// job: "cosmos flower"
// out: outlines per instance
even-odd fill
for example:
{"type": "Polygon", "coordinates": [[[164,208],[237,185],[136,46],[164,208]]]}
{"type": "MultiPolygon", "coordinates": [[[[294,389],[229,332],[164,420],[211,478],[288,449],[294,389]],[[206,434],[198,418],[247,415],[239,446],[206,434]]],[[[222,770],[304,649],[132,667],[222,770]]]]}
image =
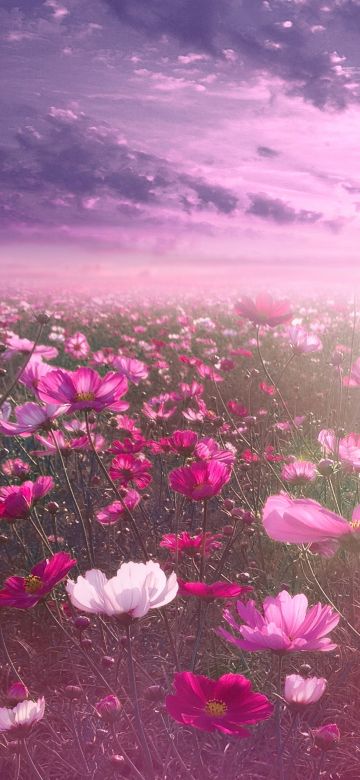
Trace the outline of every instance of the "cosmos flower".
{"type": "Polygon", "coordinates": [[[174,571],[168,579],[159,564],[153,561],[149,561],[145,564],[131,562],[122,564],[115,576],[108,580],[106,576],[102,571],[95,569],[86,572],[85,576],[79,576],[76,581],[68,580],[66,589],[73,606],[82,611],[95,614],[105,614],[113,617],[140,618],[147,614],[150,609],[159,608],[166,605],[174,599],[178,590],[177,578],[174,571]]]}
{"type": "Polygon", "coordinates": [[[225,581],[218,581],[208,584],[198,581],[191,582],[182,580],[178,578],[179,590],[179,595],[184,596],[194,596],[207,601],[211,601],[217,599],[228,599],[240,596],[244,593],[254,590],[251,586],[243,586],[236,583],[229,583],[225,581]]]}
{"type": "Polygon", "coordinates": [[[352,533],[352,529],[348,522],[343,518],[311,499],[293,499],[284,494],[269,496],[264,506],[262,519],[263,525],[268,536],[276,541],[298,544],[313,544],[320,545],[317,550],[321,552],[321,545],[325,545],[324,554],[334,554],[340,541],[343,537],[352,533]]]}
{"type": "MultiPolygon", "coordinates": [[[[83,450],[91,448],[88,436],[86,435],[76,438],[65,439],[63,432],[59,430],[54,430],[51,437],[47,438],[39,435],[33,437],[43,445],[43,449],[37,450],[31,450],[32,454],[38,457],[57,455],[58,449],[59,448],[63,454],[69,454],[74,450],[83,450]]],[[[101,450],[105,443],[104,437],[99,434],[91,434],[91,439],[96,450],[101,450]]]]}
{"type": "Polygon", "coordinates": [[[15,408],[15,415],[17,422],[13,423],[5,420],[0,420],[0,433],[6,436],[19,436],[26,437],[41,429],[47,429],[51,427],[51,421],[67,410],[62,406],[51,404],[44,406],[40,406],[36,403],[32,402],[28,402],[15,408]]]}
{"type": "Polygon", "coordinates": [[[255,602],[251,600],[245,604],[241,601],[237,601],[237,611],[240,618],[245,622],[240,626],[228,610],[224,611],[223,616],[232,628],[241,638],[233,635],[223,628],[218,629],[218,633],[228,641],[240,648],[252,652],[267,650],[289,652],[319,651],[326,652],[336,649],[336,644],[332,643],[327,634],[336,627],[339,621],[339,615],[333,611],[329,605],[323,606],[319,603],[308,609],[308,598],[303,594],[291,595],[283,589],[276,597],[266,597],[263,603],[264,617],[255,607],[255,602]]]}
{"type": "Polygon", "coordinates": [[[190,430],[176,430],[167,440],[171,450],[185,457],[187,457],[193,454],[196,445],[198,441],[198,434],[190,430]]]}
{"type": "Polygon", "coordinates": [[[295,326],[288,329],[286,336],[293,351],[297,355],[322,351],[323,346],[319,337],[313,333],[309,333],[303,328],[299,326],[295,326]]]}
{"type": "Polygon", "coordinates": [[[30,470],[30,465],[26,463],[20,458],[16,458],[14,459],[8,459],[2,463],[1,468],[2,473],[9,477],[18,477],[22,478],[28,474],[30,470]]]}
{"type": "Polygon", "coordinates": [[[310,704],[315,703],[321,698],[326,688],[327,682],[325,678],[310,677],[306,678],[296,674],[292,674],[285,677],[284,692],[284,697],[287,703],[293,707],[293,708],[300,709],[310,704]]]}
{"type": "Polygon", "coordinates": [[[124,356],[114,358],[113,365],[119,374],[127,378],[129,382],[137,385],[148,377],[149,371],[145,364],[141,361],[137,359],[124,356]]]}
{"type": "Polygon", "coordinates": [[[218,494],[224,486],[230,480],[231,470],[226,464],[216,460],[210,461],[202,461],[193,463],[189,466],[180,467],[171,471],[169,475],[169,484],[172,489],[184,495],[188,498],[194,500],[201,500],[210,498],[218,494]]]}
{"type": "Polygon", "coordinates": [[[131,454],[120,454],[113,459],[109,472],[112,479],[118,482],[122,486],[127,486],[129,482],[133,483],[140,489],[145,489],[152,482],[152,477],[149,471],[152,465],[150,461],[142,457],[136,457],[131,454]]]}
{"type": "Polygon", "coordinates": [[[195,456],[202,461],[218,461],[223,463],[230,467],[235,463],[235,455],[236,449],[231,445],[226,445],[226,449],[222,449],[214,439],[210,437],[202,438],[196,445],[195,450],[195,456]]]}
{"type": "Polygon", "coordinates": [[[123,498],[122,502],[118,500],[104,507],[96,513],[96,518],[101,525],[106,526],[116,525],[118,521],[126,515],[127,510],[133,511],[139,503],[141,499],[140,494],[135,490],[130,489],[123,498]]]}
{"type": "MultiPolygon", "coordinates": [[[[13,356],[19,354],[27,354],[33,350],[34,342],[25,338],[21,338],[14,333],[10,333],[6,339],[6,351],[2,354],[3,359],[8,360],[13,356]]],[[[37,344],[33,353],[34,354],[45,360],[50,360],[58,356],[58,351],[56,348],[47,345],[37,344]]]]}
{"type": "Polygon", "coordinates": [[[206,532],[205,537],[205,546],[203,543],[204,536],[202,533],[192,536],[186,531],[184,531],[179,534],[165,534],[160,542],[160,547],[165,548],[175,554],[177,551],[179,555],[184,554],[192,556],[202,552],[203,548],[205,556],[208,556],[212,551],[221,547],[221,543],[217,540],[222,537],[222,534],[211,534],[210,532],[206,532]]]}
{"type": "Polygon", "coordinates": [[[45,709],[45,700],[42,696],[36,702],[29,700],[19,702],[14,708],[0,707],[0,732],[6,732],[8,738],[17,739],[26,737],[35,725],[44,717],[45,709]]]}
{"type": "Polygon", "coordinates": [[[273,706],[263,694],[252,692],[251,687],[251,682],[241,675],[237,674],[226,674],[215,680],[203,675],[197,675],[188,671],[176,673],[174,679],[175,694],[166,697],[166,708],[171,717],[183,724],[208,732],[217,731],[224,734],[230,734],[240,737],[249,737],[249,730],[244,728],[244,724],[254,724],[270,717],[273,711],[273,706]]]}
{"type": "Polygon", "coordinates": [[[37,387],[41,378],[54,369],[53,367],[42,361],[41,357],[37,355],[32,357],[23,370],[19,378],[19,382],[25,386],[36,395],[37,391],[37,387]]]}
{"type": "Polygon", "coordinates": [[[54,488],[54,481],[52,477],[48,476],[38,477],[35,482],[27,481],[19,486],[4,486],[0,487],[0,520],[5,520],[13,523],[16,519],[27,518],[34,504],[48,493],[54,488]]]}
{"type": "Polygon", "coordinates": [[[46,403],[56,403],[66,405],[68,413],[78,410],[94,410],[98,412],[117,404],[122,396],[127,392],[128,386],[125,378],[114,372],[108,372],[104,377],[100,377],[98,373],[90,368],[84,367],[72,372],[61,369],[52,371],[40,380],[38,387],[38,396],[46,403]]]}
{"type": "Polygon", "coordinates": [[[267,293],[260,293],[254,301],[248,297],[243,297],[235,306],[236,313],[242,317],[249,320],[257,325],[266,325],[273,327],[289,321],[293,317],[288,300],[282,300],[276,301],[267,293]]]}
{"type": "Polygon", "coordinates": [[[0,592],[0,607],[13,607],[21,609],[27,609],[33,607],[49,593],[53,587],[64,579],[72,567],[77,563],[76,559],[72,559],[68,553],[64,552],[57,552],[50,559],[46,559],[40,562],[33,567],[30,574],[26,577],[14,576],[10,577],[5,581],[3,589],[0,592]]]}
{"type": "Polygon", "coordinates": [[[71,336],[66,339],[64,343],[64,351],[69,355],[75,359],[81,360],[87,358],[90,352],[90,346],[85,335],[80,332],[76,332],[71,336]]]}
{"type": "Polygon", "coordinates": [[[315,481],[317,474],[316,465],[310,461],[294,460],[294,461],[283,466],[281,473],[282,479],[292,484],[299,485],[315,481]]]}
{"type": "Polygon", "coordinates": [[[313,738],[315,745],[321,749],[325,751],[334,748],[340,740],[341,737],[339,729],[336,723],[332,723],[330,724],[326,724],[316,728],[311,729],[311,734],[313,738]]]}

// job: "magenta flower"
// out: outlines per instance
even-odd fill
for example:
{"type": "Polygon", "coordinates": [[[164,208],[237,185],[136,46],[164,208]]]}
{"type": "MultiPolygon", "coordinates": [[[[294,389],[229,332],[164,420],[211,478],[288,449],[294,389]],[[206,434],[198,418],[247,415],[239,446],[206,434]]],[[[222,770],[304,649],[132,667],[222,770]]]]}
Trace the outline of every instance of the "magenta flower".
{"type": "Polygon", "coordinates": [[[16,423],[5,421],[4,419],[0,420],[0,433],[6,436],[15,436],[19,435],[23,437],[27,437],[39,429],[49,429],[51,426],[51,421],[67,410],[62,406],[52,404],[42,407],[33,402],[28,402],[15,408],[16,423]]]}
{"type": "Polygon", "coordinates": [[[114,359],[113,364],[119,374],[127,378],[129,382],[131,382],[136,385],[147,378],[149,373],[148,369],[142,361],[136,359],[123,356],[119,356],[114,359]]]}
{"type": "Polygon", "coordinates": [[[77,563],[76,559],[72,559],[68,553],[64,552],[57,552],[49,559],[44,560],[35,565],[28,576],[24,577],[14,576],[10,577],[5,581],[3,589],[0,592],[0,607],[12,607],[22,609],[27,609],[33,607],[49,593],[53,587],[63,580],[73,566],[77,563]]]}
{"type": "Polygon", "coordinates": [[[64,347],[64,351],[72,357],[79,360],[84,359],[89,355],[90,351],[90,346],[85,335],[80,332],[76,332],[70,337],[65,340],[64,347]]]}
{"type": "Polygon", "coordinates": [[[317,476],[317,472],[316,465],[309,461],[295,460],[288,464],[284,465],[281,472],[281,476],[283,480],[288,482],[291,484],[300,485],[315,481],[317,476]]]}
{"type": "Polygon", "coordinates": [[[273,327],[289,321],[293,317],[288,300],[283,300],[275,301],[272,296],[266,293],[260,293],[254,301],[248,297],[244,297],[236,304],[235,309],[236,313],[242,317],[249,320],[257,325],[266,325],[273,327]]]}
{"type": "Polygon", "coordinates": [[[177,430],[169,437],[168,437],[167,441],[170,446],[171,450],[185,457],[190,456],[194,451],[196,445],[198,441],[198,434],[190,430],[177,430]]]}
{"type": "Polygon", "coordinates": [[[129,482],[133,482],[139,489],[145,489],[152,482],[152,478],[149,472],[152,464],[149,460],[141,457],[136,457],[131,454],[117,455],[113,460],[110,469],[110,475],[113,480],[118,481],[121,485],[126,487],[129,482]]]}
{"type": "Polygon", "coordinates": [[[316,728],[311,729],[311,734],[314,740],[314,744],[318,747],[323,750],[328,750],[334,748],[340,740],[341,736],[338,726],[334,723],[326,724],[316,728]]]}
{"type": "Polygon", "coordinates": [[[47,403],[63,404],[67,406],[67,411],[86,410],[92,409],[98,412],[104,409],[109,408],[118,403],[121,397],[127,392],[128,386],[125,378],[114,372],[107,373],[105,377],[101,377],[92,368],[84,367],[71,372],[60,369],[52,371],[40,380],[38,387],[38,396],[47,403]]]}
{"type": "Polygon", "coordinates": [[[241,675],[237,674],[225,674],[217,680],[185,671],[176,673],[174,678],[175,694],[166,697],[166,708],[171,717],[183,724],[208,732],[216,731],[241,737],[249,736],[249,731],[244,728],[244,724],[255,724],[270,717],[273,711],[273,706],[263,694],[256,693],[251,690],[251,682],[241,675]]]}
{"type": "Polygon", "coordinates": [[[3,462],[1,469],[2,473],[9,477],[18,477],[22,478],[28,474],[30,470],[30,466],[19,458],[9,459],[3,462]]]}
{"type": "Polygon", "coordinates": [[[298,544],[313,544],[320,545],[318,551],[322,551],[321,545],[325,545],[323,549],[323,555],[333,555],[341,538],[352,533],[352,529],[345,519],[322,506],[317,502],[310,499],[293,499],[284,494],[269,496],[264,506],[262,522],[268,536],[276,541],[298,544]]]}
{"type": "Polygon", "coordinates": [[[54,369],[46,363],[42,361],[41,357],[37,356],[33,356],[23,370],[19,378],[19,382],[24,385],[34,393],[37,394],[37,387],[41,378],[54,369]]]}
{"type": "Polygon", "coordinates": [[[210,437],[202,438],[196,445],[195,450],[195,456],[202,461],[218,461],[223,463],[230,467],[235,463],[235,454],[236,450],[230,445],[226,445],[227,449],[222,449],[214,439],[210,437]]]}
{"type": "Polygon", "coordinates": [[[54,481],[52,477],[48,476],[38,477],[35,482],[27,481],[19,486],[6,486],[0,487],[0,519],[11,522],[28,516],[34,504],[48,493],[54,488],[54,481]]]}
{"type": "Polygon", "coordinates": [[[192,536],[186,531],[184,531],[177,535],[169,533],[164,535],[160,543],[160,547],[165,548],[175,554],[177,551],[179,555],[184,554],[191,556],[202,552],[204,547],[205,556],[208,556],[212,551],[221,547],[221,543],[217,539],[222,538],[222,534],[211,534],[210,532],[206,532],[205,537],[205,545],[203,545],[203,541],[204,537],[202,533],[192,536]]]}
{"type": "Polygon", "coordinates": [[[211,601],[217,599],[228,599],[237,597],[254,589],[250,586],[242,586],[236,583],[230,583],[223,581],[218,581],[208,584],[198,581],[185,581],[178,578],[179,590],[179,595],[184,596],[194,596],[207,601],[211,601]]]}
{"type": "Polygon", "coordinates": [[[329,652],[337,647],[326,635],[338,625],[339,615],[332,610],[330,606],[322,606],[319,602],[308,610],[308,598],[303,594],[291,595],[284,590],[275,597],[266,597],[263,604],[264,617],[255,607],[255,602],[251,600],[245,604],[241,601],[237,601],[237,611],[240,617],[244,621],[244,625],[239,625],[228,610],[224,611],[223,616],[235,632],[241,635],[240,639],[221,627],[217,632],[228,641],[240,648],[252,652],[267,650],[272,650],[276,652],[292,652],[315,651],[329,652]]]}
{"type": "Polygon", "coordinates": [[[101,525],[106,526],[116,525],[118,521],[126,515],[127,510],[133,511],[139,503],[141,499],[140,494],[135,490],[129,489],[124,497],[122,502],[118,500],[104,507],[96,513],[96,518],[101,525]]]}
{"type": "Polygon", "coordinates": [[[218,494],[231,477],[231,469],[225,464],[215,459],[210,461],[202,461],[193,463],[189,466],[180,467],[171,471],[169,475],[169,484],[172,489],[184,495],[188,498],[194,500],[199,500],[208,499],[218,494]]]}

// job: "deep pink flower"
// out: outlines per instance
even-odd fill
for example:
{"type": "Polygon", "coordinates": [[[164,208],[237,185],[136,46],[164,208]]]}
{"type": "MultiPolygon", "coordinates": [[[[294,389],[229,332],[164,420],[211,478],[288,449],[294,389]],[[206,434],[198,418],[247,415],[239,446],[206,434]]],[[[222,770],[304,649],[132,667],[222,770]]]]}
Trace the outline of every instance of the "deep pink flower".
{"type": "Polygon", "coordinates": [[[334,748],[340,740],[341,736],[340,731],[336,723],[331,723],[312,729],[311,730],[311,734],[314,740],[315,745],[323,750],[328,750],[334,748]]]}
{"type": "Polygon", "coordinates": [[[339,542],[343,537],[352,534],[352,529],[345,519],[322,506],[317,502],[310,499],[293,499],[284,494],[280,494],[268,497],[264,507],[262,520],[266,532],[273,540],[295,544],[316,544],[318,552],[328,555],[333,555],[337,548],[339,542]]]}
{"type": "Polygon", "coordinates": [[[321,651],[326,652],[336,649],[336,645],[326,635],[337,626],[340,616],[332,610],[330,606],[323,606],[319,603],[308,609],[308,598],[303,593],[292,596],[284,589],[275,597],[266,597],[263,603],[264,617],[255,607],[255,602],[251,600],[245,604],[241,601],[237,601],[237,611],[244,624],[240,626],[228,610],[224,611],[223,616],[232,628],[241,638],[236,637],[223,628],[218,629],[219,634],[233,644],[242,649],[252,652],[267,650],[286,652],[321,651]]]}
{"type": "Polygon", "coordinates": [[[66,407],[50,404],[43,407],[33,402],[28,402],[15,408],[16,423],[9,422],[4,420],[0,420],[0,433],[6,436],[19,436],[26,437],[30,435],[34,432],[40,429],[48,429],[51,425],[51,421],[66,411],[66,407]]]}
{"type": "Polygon", "coordinates": [[[167,440],[169,445],[172,451],[184,456],[190,456],[194,451],[196,445],[198,441],[198,434],[190,430],[176,430],[167,440]]]}
{"type": "Polygon", "coordinates": [[[110,475],[112,479],[118,481],[121,485],[126,487],[129,482],[133,482],[139,489],[145,489],[152,481],[152,476],[148,473],[152,465],[150,461],[144,458],[136,457],[131,454],[117,455],[113,460],[110,469],[110,475]]]}
{"type": "Polygon", "coordinates": [[[89,355],[90,351],[90,346],[85,335],[80,332],[76,332],[71,336],[66,339],[64,345],[64,351],[72,357],[79,360],[85,358],[89,355]]]}
{"type": "Polygon", "coordinates": [[[48,493],[54,488],[54,481],[52,477],[48,476],[38,477],[35,482],[27,481],[19,486],[6,486],[0,487],[0,519],[11,522],[28,516],[34,504],[48,493]]]}
{"type": "Polygon", "coordinates": [[[98,412],[106,408],[110,408],[117,404],[122,396],[127,392],[128,386],[125,378],[114,372],[107,373],[105,377],[101,377],[92,368],[84,367],[71,372],[60,369],[52,371],[39,381],[38,394],[41,399],[47,403],[55,403],[67,405],[67,411],[86,410],[92,409],[98,412]]]}
{"type": "Polygon", "coordinates": [[[27,475],[30,470],[30,466],[19,458],[9,459],[3,462],[1,466],[1,470],[6,476],[13,477],[23,477],[27,475]]]}
{"type": "Polygon", "coordinates": [[[116,501],[104,507],[96,513],[96,518],[101,525],[106,526],[116,525],[118,521],[126,515],[127,510],[133,511],[139,503],[141,499],[140,494],[135,490],[129,489],[123,499],[123,501],[116,500],[116,501]]]}
{"type": "Polygon", "coordinates": [[[292,484],[299,485],[313,482],[317,476],[317,472],[316,465],[310,461],[294,460],[293,462],[283,466],[281,473],[282,479],[292,484]]]}
{"type": "Polygon", "coordinates": [[[179,555],[184,554],[191,556],[201,553],[204,547],[205,556],[208,556],[212,551],[221,547],[221,543],[217,540],[222,538],[222,534],[211,534],[210,532],[206,532],[205,546],[203,542],[204,537],[202,533],[192,536],[186,531],[184,531],[179,534],[164,534],[160,543],[160,547],[167,549],[176,555],[177,550],[179,555]]]}
{"type": "Polygon", "coordinates": [[[144,363],[140,360],[123,356],[119,356],[114,359],[113,364],[119,374],[127,378],[129,382],[131,382],[136,385],[147,378],[149,373],[148,369],[144,363]]]}
{"type": "Polygon", "coordinates": [[[267,383],[263,381],[259,383],[259,389],[265,394],[271,397],[273,397],[276,393],[276,387],[272,385],[267,384],[267,383]]]}
{"type": "Polygon", "coordinates": [[[148,443],[145,439],[141,434],[136,434],[130,437],[126,436],[121,440],[114,440],[111,445],[108,449],[108,451],[114,454],[135,454],[141,451],[148,443]]]}
{"type": "Polygon", "coordinates": [[[72,559],[68,553],[64,552],[57,552],[50,559],[46,559],[40,562],[33,567],[30,574],[25,577],[14,576],[10,577],[5,581],[3,589],[0,592],[0,607],[13,607],[21,609],[27,609],[34,606],[41,600],[51,591],[53,587],[64,579],[72,567],[77,563],[76,559],[72,559]]]}
{"type": "Polygon", "coordinates": [[[254,301],[248,297],[244,297],[236,304],[235,309],[236,313],[242,317],[248,319],[255,324],[260,325],[266,325],[273,327],[289,321],[293,317],[288,300],[283,300],[275,301],[272,296],[266,293],[260,293],[254,301]]]}
{"type": "Polygon", "coordinates": [[[246,406],[235,400],[229,400],[227,404],[227,408],[230,413],[236,417],[243,418],[247,416],[248,416],[249,412],[248,408],[246,406]]]}
{"type": "Polygon", "coordinates": [[[54,369],[52,367],[42,361],[41,357],[37,356],[33,356],[28,363],[22,372],[18,381],[36,394],[37,392],[37,387],[41,378],[54,369]]]}
{"type": "Polygon", "coordinates": [[[185,581],[178,578],[179,590],[179,595],[186,596],[194,596],[207,601],[211,601],[217,599],[228,599],[237,597],[254,589],[250,586],[243,586],[236,583],[229,583],[225,581],[218,581],[208,584],[198,581],[185,581]]]}
{"type": "Polygon", "coordinates": [[[177,468],[170,472],[169,477],[169,484],[172,489],[184,495],[188,498],[194,500],[201,500],[210,498],[218,494],[231,477],[231,469],[225,464],[215,460],[191,463],[191,465],[177,468]]]}
{"type": "Polygon", "coordinates": [[[202,438],[196,445],[195,450],[195,456],[202,461],[213,461],[215,460],[223,463],[231,467],[234,463],[236,458],[235,455],[236,450],[230,444],[227,449],[222,449],[214,439],[210,437],[202,438]]]}
{"type": "Polygon", "coordinates": [[[255,693],[251,690],[251,682],[239,674],[227,674],[222,676],[217,680],[185,671],[176,673],[174,678],[175,694],[166,697],[166,707],[170,715],[178,722],[205,731],[218,731],[222,733],[245,737],[249,735],[249,731],[244,728],[244,724],[253,724],[271,717],[273,706],[263,694],[255,693]]]}

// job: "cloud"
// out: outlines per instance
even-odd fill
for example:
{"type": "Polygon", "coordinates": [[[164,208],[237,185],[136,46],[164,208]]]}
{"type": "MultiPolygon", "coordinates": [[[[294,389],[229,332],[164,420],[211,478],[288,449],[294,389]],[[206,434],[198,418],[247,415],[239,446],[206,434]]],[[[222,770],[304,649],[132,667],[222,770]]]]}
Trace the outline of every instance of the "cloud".
{"type": "Polygon", "coordinates": [[[279,153],[278,151],[266,146],[258,146],[257,148],[257,152],[260,156],[268,158],[276,157],[280,154],[279,153]]]}
{"type": "Polygon", "coordinates": [[[320,220],[322,216],[321,212],[317,212],[302,209],[298,211],[280,199],[274,199],[263,193],[255,194],[248,193],[251,202],[246,211],[246,213],[263,219],[272,221],[279,224],[291,224],[296,223],[311,224],[320,220]]]}
{"type": "Polygon", "coordinates": [[[95,123],[89,116],[71,109],[52,107],[45,117],[35,125],[22,126],[16,134],[17,146],[0,147],[0,174],[3,186],[3,193],[0,205],[0,221],[9,225],[14,223],[48,225],[97,224],[114,225],[134,219],[157,220],[161,214],[177,216],[208,210],[223,215],[230,215],[237,207],[237,196],[229,190],[200,177],[187,175],[164,158],[127,145],[116,129],[105,123],[95,123]]]}

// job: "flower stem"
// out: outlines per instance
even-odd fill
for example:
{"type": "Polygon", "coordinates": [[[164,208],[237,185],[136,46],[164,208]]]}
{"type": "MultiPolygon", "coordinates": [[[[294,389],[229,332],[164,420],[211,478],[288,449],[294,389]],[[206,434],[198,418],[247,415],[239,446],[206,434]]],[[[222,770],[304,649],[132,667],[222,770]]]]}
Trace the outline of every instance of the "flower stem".
{"type": "Polygon", "coordinates": [[[30,765],[35,775],[38,779],[39,780],[44,780],[44,778],[39,771],[34,762],[30,753],[25,739],[23,742],[24,751],[30,765]]]}
{"type": "Polygon", "coordinates": [[[150,780],[155,780],[155,778],[152,761],[146,737],[143,726],[139,704],[136,680],[132,650],[131,630],[130,625],[126,625],[126,631],[128,664],[129,681],[133,700],[138,739],[144,755],[144,759],[146,766],[146,777],[150,780]]]}
{"type": "Polygon", "coordinates": [[[7,399],[11,394],[17,383],[20,377],[30,360],[40,339],[44,324],[40,323],[31,351],[28,354],[24,362],[19,369],[16,374],[13,381],[9,387],[4,393],[0,399],[0,408],[7,399]]]}
{"type": "Polygon", "coordinates": [[[278,695],[275,712],[275,728],[276,734],[277,756],[277,760],[278,776],[279,780],[284,780],[283,764],[282,751],[281,728],[281,705],[282,665],[282,655],[279,653],[278,658],[277,691],[278,695]]]}

